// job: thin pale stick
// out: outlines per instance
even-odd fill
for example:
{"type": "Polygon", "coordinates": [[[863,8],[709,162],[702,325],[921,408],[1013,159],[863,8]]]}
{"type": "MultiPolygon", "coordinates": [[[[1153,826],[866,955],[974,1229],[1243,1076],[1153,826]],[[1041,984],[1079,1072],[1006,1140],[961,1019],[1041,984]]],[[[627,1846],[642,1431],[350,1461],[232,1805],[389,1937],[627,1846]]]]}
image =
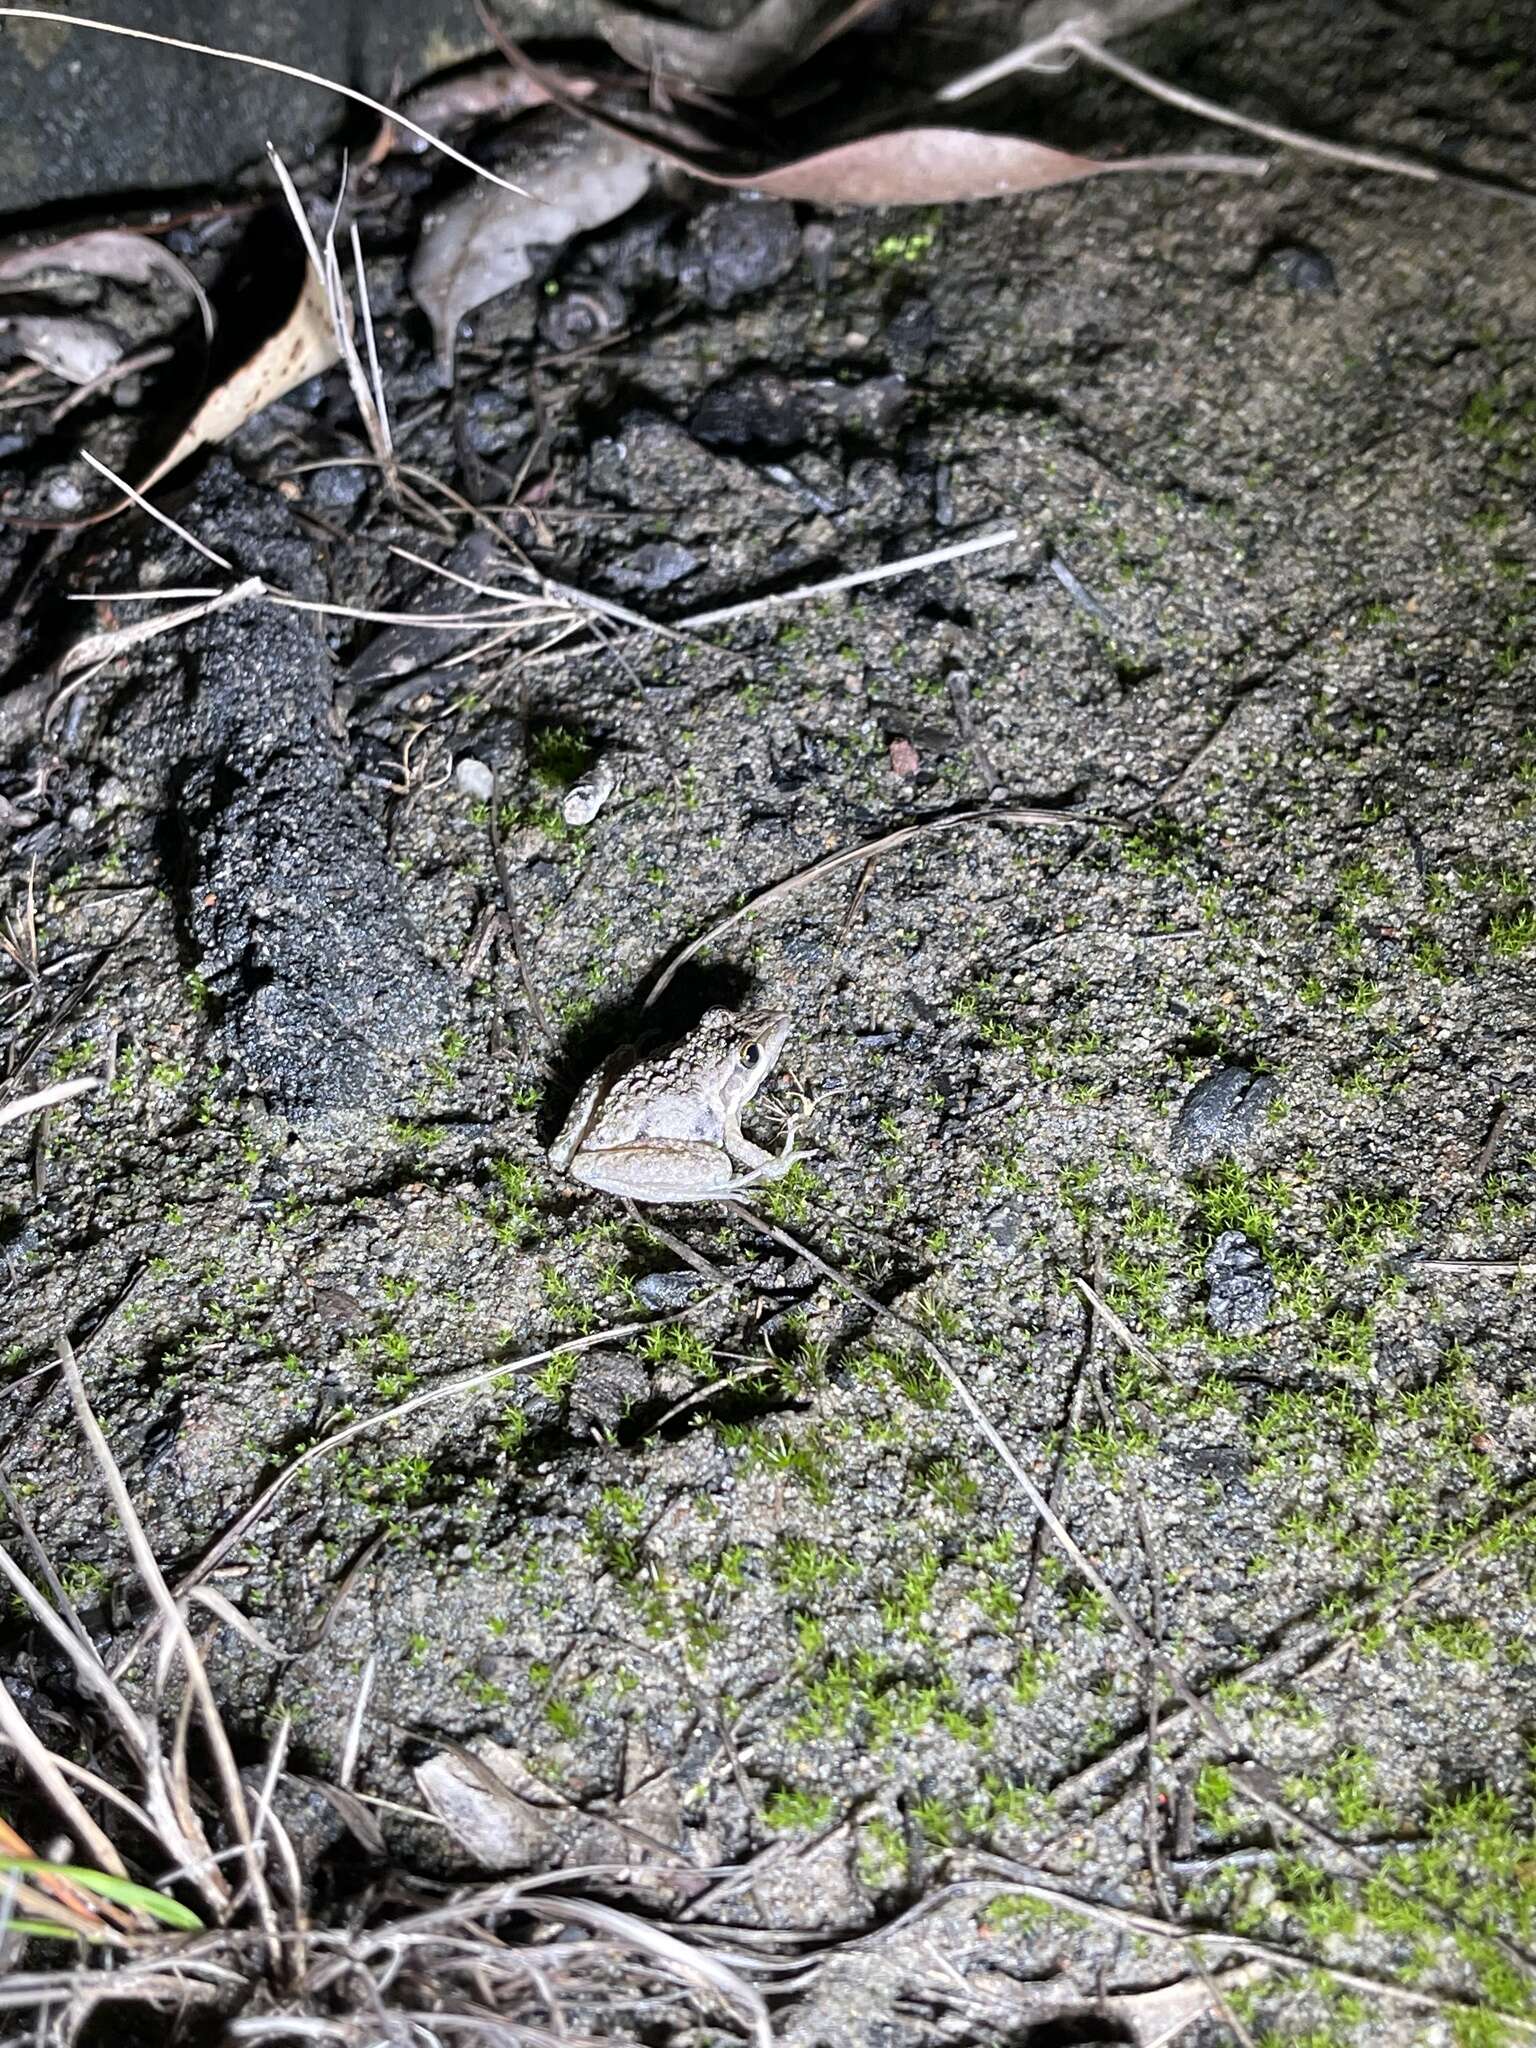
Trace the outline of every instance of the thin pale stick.
{"type": "Polygon", "coordinates": [[[81,1077],[54,1083],[32,1094],[0,1107],[0,1127],[40,1111],[45,1111],[62,1103],[74,1099],[103,1085],[100,1078],[81,1077]]]}
{"type": "Polygon", "coordinates": [[[338,1785],[344,1790],[350,1790],[358,1761],[367,1712],[376,1678],[377,1666],[377,1653],[370,1653],[365,1663],[348,1728],[337,1778],[338,1785]]]}
{"type": "MultiPolygon", "coordinates": [[[[945,1350],[921,1325],[884,1303],[793,1236],[740,1201],[728,1200],[723,1206],[798,1255],[869,1310],[914,1335],[956,1393],[976,1429],[991,1448],[1070,1563],[1108,1605],[1148,1663],[1213,1738],[1235,1753],[1244,1746],[1214,1707],[1175,1666],[1146,1627],[1081,1547],[985,1412],[971,1388],[945,1350]]],[[[1322,1838],[1347,1861],[1359,1862],[1347,1845],[1337,1843],[1282,1801],[1274,1774],[1257,1766],[1233,1774],[1232,1783],[1240,1797],[1303,1833],[1322,1838]]],[[[1394,1895],[1413,1901],[1453,1933],[1465,1931],[1466,1922],[1425,1894],[1385,1878],[1394,1895]]],[[[1515,1946],[1496,1934],[1486,1937],[1523,1968],[1526,1960],[1515,1946]]],[[[1362,1864],[1363,1875],[1377,1875],[1362,1864]]]]}
{"type": "Polygon", "coordinates": [[[169,1589],[112,1452],[91,1407],[75,1353],[66,1335],[59,1335],[56,1347],[76,1417],[102,1478],[142,1580],[180,1652],[187,1686],[201,1709],[205,1733],[221,1785],[229,1823],[246,1852],[248,1877],[258,1917],[273,1944],[277,1938],[276,1916],[255,1849],[241,1777],[203,1663],[184,1616],[169,1589]]]}
{"type": "Polygon", "coordinates": [[[1077,1274],[1070,1276],[1074,1287],[1133,1357],[1161,1377],[1166,1377],[1164,1367],[1143,1341],[1136,1337],[1126,1324],[1104,1301],[1099,1293],[1077,1274]]]}
{"type": "Polygon", "coordinates": [[[778,900],[857,862],[874,860],[928,834],[940,834],[974,824],[1027,825],[1096,827],[1114,822],[1090,814],[1006,806],[977,807],[899,827],[875,839],[844,848],[759,891],[685,947],[663,970],[646,998],[643,1007],[653,1006],[679,972],[704,948],[778,900]]]}
{"type": "Polygon", "coordinates": [[[60,677],[74,675],[78,669],[88,668],[88,674],[78,676],[72,688],[77,689],[118,655],[162,634],[250,598],[267,594],[261,579],[250,577],[201,603],[125,627],[87,636],[70,647],[61,658],[57,669],[60,677]]]}
{"type": "Polygon", "coordinates": [[[205,544],[167,514],[157,508],[139,491],[88,450],[82,449],[80,453],[87,464],[109,479],[131,502],[189,546],[219,567],[233,573],[233,566],[227,559],[205,544]]]}
{"type": "MultiPolygon", "coordinates": [[[[182,1598],[207,1577],[304,1471],[354,1438],[440,1402],[472,1393],[502,1378],[517,1377],[554,1358],[624,1341],[676,1316],[670,1315],[623,1324],[569,1339],[517,1359],[457,1375],[375,1415],[357,1418],[304,1450],[271,1481],[178,1583],[175,1597],[182,1598]]],[[[150,1633],[145,1630],[128,1649],[112,1673],[120,1678],[150,1633]]]]}
{"type": "Polygon", "coordinates": [[[23,1718],[4,1680],[0,1677],[0,1737],[8,1743],[53,1802],[71,1833],[87,1848],[99,1868],[126,1880],[130,1874],[111,1841],[101,1830],[66,1781],[52,1755],[23,1718]]]}
{"type": "Polygon", "coordinates": [[[1519,1277],[1536,1274],[1536,1261],[1530,1260],[1482,1259],[1463,1259],[1416,1260],[1406,1267],[1406,1271],[1456,1276],[1519,1277]]]}
{"type": "Polygon", "coordinates": [[[227,593],[227,587],[195,586],[180,586],[149,590],[121,591],[92,590],[65,592],[65,601],[115,604],[180,600],[200,600],[224,597],[227,593]]]}
{"type": "Polygon", "coordinates": [[[392,462],[394,453],[393,439],[381,366],[378,354],[369,292],[356,220],[349,227],[355,274],[358,282],[359,305],[375,407],[386,460],[392,462]]]}
{"type": "Polygon", "coordinates": [[[1010,526],[997,532],[892,562],[720,608],[686,615],[672,623],[677,627],[691,630],[718,625],[784,605],[797,603],[913,573],[962,558],[1012,544],[1020,538],[1020,529],[1010,526]]]}
{"type": "MultiPolygon", "coordinates": [[[[998,1871],[1004,1885],[1066,1912],[1147,1938],[1165,1940],[1187,1947],[1196,1943],[1232,1953],[1247,1954],[1284,1970],[1303,1974],[1316,1971],[1349,1988],[1379,1993],[1420,2009],[1450,2012],[1496,2012],[1499,2018],[1527,2034],[1536,2036],[1536,2022],[1486,2005],[1413,1988],[1388,1979],[1372,1977],[1293,1952],[1260,1939],[1168,1921],[1142,1910],[1118,1906],[1042,1882],[1036,1872],[1024,1866],[1013,1866],[1004,1858],[988,1855],[977,1860],[984,1867],[998,1871]]],[[[963,1880],[966,1889],[986,1881],[963,1880]]]]}

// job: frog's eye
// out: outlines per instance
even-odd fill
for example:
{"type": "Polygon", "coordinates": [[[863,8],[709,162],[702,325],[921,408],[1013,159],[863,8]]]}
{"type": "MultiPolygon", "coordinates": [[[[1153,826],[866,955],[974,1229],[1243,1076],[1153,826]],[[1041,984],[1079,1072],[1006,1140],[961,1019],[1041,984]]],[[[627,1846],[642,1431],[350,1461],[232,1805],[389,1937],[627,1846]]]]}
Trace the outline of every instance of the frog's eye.
{"type": "Polygon", "coordinates": [[[739,1060],[744,1069],[749,1070],[755,1069],[761,1061],[763,1054],[761,1044],[756,1041],[748,1041],[739,1048],[739,1060]]]}

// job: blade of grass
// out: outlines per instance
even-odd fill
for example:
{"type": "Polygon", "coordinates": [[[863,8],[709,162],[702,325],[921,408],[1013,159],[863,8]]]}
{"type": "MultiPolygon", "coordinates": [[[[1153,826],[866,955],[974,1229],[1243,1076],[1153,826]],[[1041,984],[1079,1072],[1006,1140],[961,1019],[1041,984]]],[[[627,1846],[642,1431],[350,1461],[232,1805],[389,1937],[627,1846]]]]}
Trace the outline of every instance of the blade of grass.
{"type": "Polygon", "coordinates": [[[85,1891],[146,1914],[168,1927],[182,1931],[202,1931],[204,1923],[191,1909],[145,1885],[85,1866],[57,1863],[45,1859],[0,1856],[0,1873],[11,1871],[30,1876],[52,1876],[73,1884],[85,1891]]]}

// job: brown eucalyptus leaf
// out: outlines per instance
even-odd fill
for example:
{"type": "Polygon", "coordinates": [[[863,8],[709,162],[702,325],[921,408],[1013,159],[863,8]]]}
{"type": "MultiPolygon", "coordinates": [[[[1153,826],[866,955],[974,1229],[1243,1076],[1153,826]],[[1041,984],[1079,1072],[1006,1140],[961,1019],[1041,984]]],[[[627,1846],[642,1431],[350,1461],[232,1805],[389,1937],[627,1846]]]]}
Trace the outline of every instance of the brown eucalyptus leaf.
{"type": "Polygon", "coordinates": [[[518,125],[519,154],[512,160],[518,182],[529,187],[523,194],[476,181],[428,216],[409,274],[410,291],[432,324],[443,381],[450,380],[458,322],[476,307],[527,279],[534,267],[529,251],[539,245],[559,245],[626,212],[645,192],[652,178],[655,150],[642,141],[550,111],[518,125]]]}
{"type": "Polygon", "coordinates": [[[596,29],[615,52],[646,75],[706,92],[734,97],[762,91],[878,5],[880,0],[777,0],[760,0],[735,27],[723,30],[706,29],[604,0],[597,13],[596,29]]]}
{"type": "Polygon", "coordinates": [[[949,203],[1007,196],[1080,180],[1125,166],[1065,153],[1022,138],[947,127],[920,127],[865,138],[829,149],[749,177],[733,177],[719,182],[747,186],[787,199],[860,205],[949,203]]]}
{"type": "Polygon", "coordinates": [[[213,315],[207,296],[195,277],[179,259],[152,238],[132,230],[91,230],[51,243],[25,245],[0,252],[0,284],[16,290],[46,289],[46,272],[59,272],[97,276],[129,284],[148,284],[157,275],[168,278],[198,305],[206,338],[213,338],[213,315]]]}
{"type": "Polygon", "coordinates": [[[338,361],[338,345],[325,294],[311,266],[306,265],[303,285],[293,310],[281,328],[265,341],[219,385],[207,394],[177,440],[137,487],[144,491],[202,446],[221,443],[267,406],[338,361]]]}

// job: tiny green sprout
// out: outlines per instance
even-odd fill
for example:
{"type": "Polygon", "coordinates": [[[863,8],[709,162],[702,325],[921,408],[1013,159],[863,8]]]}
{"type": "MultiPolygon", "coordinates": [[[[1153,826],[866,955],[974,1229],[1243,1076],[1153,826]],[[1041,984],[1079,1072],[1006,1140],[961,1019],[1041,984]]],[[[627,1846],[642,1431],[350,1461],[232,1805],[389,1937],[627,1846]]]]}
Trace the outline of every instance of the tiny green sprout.
{"type": "Polygon", "coordinates": [[[897,233],[886,234],[877,241],[873,253],[874,263],[885,267],[914,266],[922,262],[936,244],[938,230],[935,224],[905,234],[897,233]]]}
{"type": "Polygon", "coordinates": [[[1225,1766],[1207,1762],[1201,1769],[1193,1786],[1196,1810],[1207,1825],[1217,1832],[1226,1832],[1236,1823],[1237,1795],[1231,1773],[1225,1766]]]}
{"type": "Polygon", "coordinates": [[[580,1717],[572,1702],[562,1697],[554,1697],[546,1701],[543,1711],[546,1720],[556,1735],[562,1740],[574,1741],[580,1736],[582,1725],[580,1717]]]}
{"type": "Polygon", "coordinates": [[[1364,1264],[1413,1229],[1418,1215],[1418,1201],[1407,1197],[1372,1197],[1360,1191],[1347,1192],[1329,1205],[1324,1216],[1325,1225],[1343,1257],[1352,1265],[1364,1264]]]}
{"type": "Polygon", "coordinates": [[[533,1385],[544,1398],[553,1402],[561,1401],[575,1378],[580,1363],[576,1354],[560,1353],[550,1360],[533,1375],[533,1385]]]}
{"type": "Polygon", "coordinates": [[[945,1800],[938,1795],[929,1795],[913,1801],[912,1812],[914,1821],[929,1844],[940,1848],[953,1846],[962,1838],[964,1831],[963,1817],[945,1800]]]}

